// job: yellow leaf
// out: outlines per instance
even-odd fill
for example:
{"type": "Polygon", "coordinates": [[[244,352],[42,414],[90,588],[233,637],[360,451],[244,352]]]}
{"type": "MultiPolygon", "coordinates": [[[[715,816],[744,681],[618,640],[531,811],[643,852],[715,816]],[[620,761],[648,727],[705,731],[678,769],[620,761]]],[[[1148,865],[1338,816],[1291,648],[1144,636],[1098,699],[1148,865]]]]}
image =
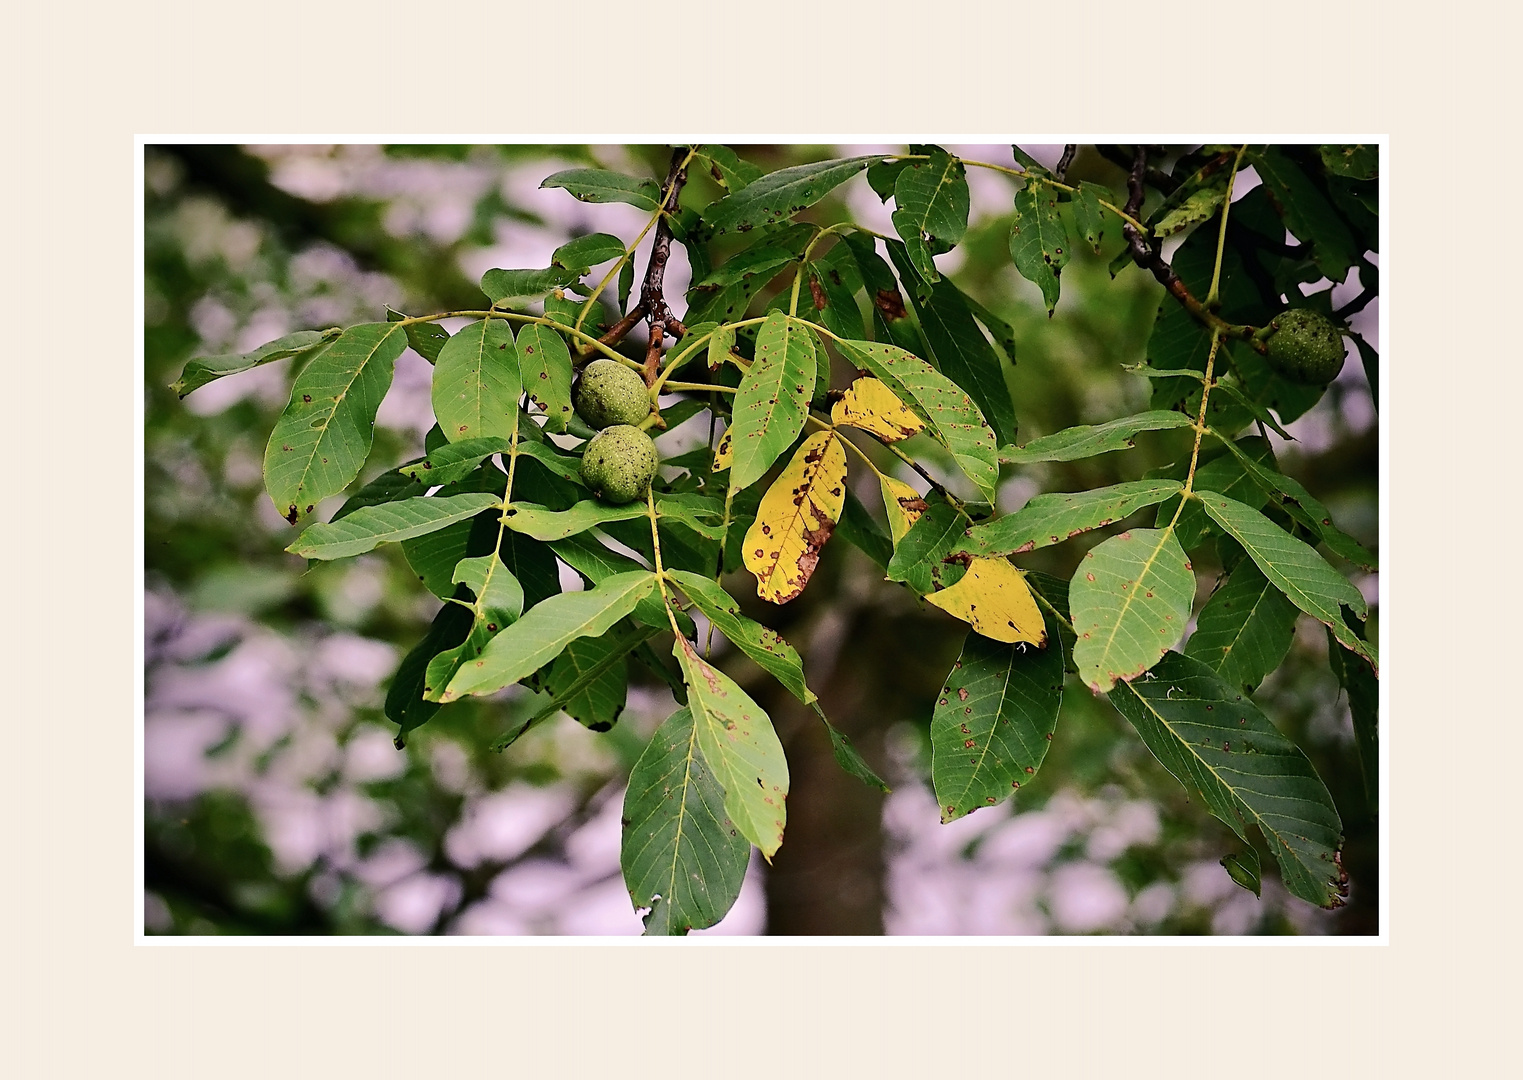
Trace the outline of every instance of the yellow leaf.
{"type": "Polygon", "coordinates": [[[732,428],[727,427],[722,435],[714,453],[713,472],[724,471],[730,467],[732,459],[732,428]]]}
{"type": "Polygon", "coordinates": [[[845,498],[846,457],[836,432],[824,430],[805,440],[761,501],[755,521],[745,535],[743,554],[745,566],[757,577],[758,597],[780,604],[799,596],[814,570],[822,548],[840,518],[845,498]]]}
{"type": "Polygon", "coordinates": [[[1003,642],[1027,642],[1043,648],[1047,639],[1044,621],[1022,571],[1001,557],[973,557],[966,573],[954,586],[925,596],[928,601],[969,624],[979,634],[1003,642]]]}
{"type": "Polygon", "coordinates": [[[893,542],[897,546],[911,527],[928,508],[926,501],[911,485],[880,473],[879,478],[893,542]]]}
{"type": "Polygon", "coordinates": [[[920,432],[925,426],[923,421],[903,405],[896,395],[880,380],[870,377],[863,377],[854,381],[832,408],[832,420],[837,424],[846,424],[869,432],[885,442],[896,442],[920,432]]]}

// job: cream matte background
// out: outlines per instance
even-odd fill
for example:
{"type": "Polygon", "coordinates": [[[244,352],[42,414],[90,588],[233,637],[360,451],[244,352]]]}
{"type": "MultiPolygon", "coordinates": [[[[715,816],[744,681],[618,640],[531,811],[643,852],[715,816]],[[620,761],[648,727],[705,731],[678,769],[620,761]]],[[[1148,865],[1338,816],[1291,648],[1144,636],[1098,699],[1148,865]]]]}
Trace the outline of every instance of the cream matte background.
{"type": "Polygon", "coordinates": [[[1510,775],[1506,633],[1494,622],[1515,591],[1501,587],[1514,519],[1496,490],[1518,377],[1482,335],[1506,302],[1507,197],[1518,171],[1508,101],[1517,12],[1469,21],[1458,3],[1438,23],[1372,3],[1195,8],[1172,27],[1170,8],[1114,4],[1038,9],[989,2],[928,23],[924,5],[794,3],[721,11],[699,3],[582,5],[541,15],[556,47],[539,48],[519,11],[482,3],[219,6],[161,2],[73,5],[56,21],[37,7],[12,12],[12,57],[2,76],[13,141],[0,179],[14,236],[0,271],[10,342],[12,497],[7,536],[11,697],[1,801],[10,824],[3,919],[0,1073],[11,1076],[433,1076],[450,1070],[536,1076],[958,1075],[977,1065],[1078,1075],[1281,1075],[1287,1063],[1348,1075],[1499,1075],[1514,987],[1500,978],[1511,942],[1517,861],[1489,840],[1510,775]],[[1389,945],[1242,946],[913,944],[790,947],[763,940],[695,948],[589,944],[134,947],[134,510],[135,376],[133,135],[351,136],[494,133],[509,140],[562,132],[574,120],[588,137],[640,139],[688,134],[865,137],[1151,133],[1390,133],[1390,251],[1382,253],[1389,402],[1386,567],[1393,604],[1383,617],[1389,711],[1389,945]],[[1477,533],[1498,550],[1492,566],[1453,565],[1445,541],[1477,533]],[[46,391],[63,373],[82,398],[62,413],[46,391]],[[1243,60],[1275,66],[1270,87],[1238,76],[1243,60]],[[723,43],[688,60],[679,51],[709,39],[723,43]],[[1453,304],[1480,313],[1446,329],[1453,304]],[[69,730],[67,761],[56,760],[58,727],[69,730]]]}

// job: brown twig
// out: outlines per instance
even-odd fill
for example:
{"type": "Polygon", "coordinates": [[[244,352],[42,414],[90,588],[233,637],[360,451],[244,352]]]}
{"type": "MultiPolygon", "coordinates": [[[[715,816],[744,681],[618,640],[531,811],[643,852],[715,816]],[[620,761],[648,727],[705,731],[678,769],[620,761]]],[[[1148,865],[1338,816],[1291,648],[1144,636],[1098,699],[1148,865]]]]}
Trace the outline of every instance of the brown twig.
{"type": "Polygon", "coordinates": [[[649,324],[650,330],[644,368],[644,374],[647,385],[653,385],[659,373],[662,346],[669,326],[677,323],[664,298],[664,278],[673,236],[669,217],[676,212],[680,193],[686,181],[686,164],[691,158],[682,147],[673,150],[669,171],[663,186],[663,200],[645,276],[637,309],[643,309],[649,324]]]}
{"type": "MultiPolygon", "coordinates": [[[[639,321],[645,317],[646,311],[643,302],[637,304],[598,340],[601,344],[612,347],[618,344],[639,321]]],[[[598,351],[590,344],[582,347],[579,351],[581,357],[588,358],[598,351]]]]}
{"type": "Polygon", "coordinates": [[[1078,148],[1078,144],[1066,144],[1063,152],[1057,164],[1054,175],[1060,182],[1065,180],[1067,172],[1075,157],[1078,148]]]}
{"type": "MultiPolygon", "coordinates": [[[[1123,223],[1123,233],[1128,243],[1129,252],[1137,265],[1149,271],[1160,284],[1201,323],[1228,336],[1247,340],[1262,352],[1263,346],[1252,339],[1256,328],[1227,322],[1205,307],[1190,291],[1161,254],[1161,239],[1148,239],[1130,223],[1123,223]]],[[[1134,218],[1139,216],[1144,197],[1144,180],[1148,172],[1146,147],[1138,144],[1128,176],[1128,198],[1124,208],[1127,214],[1134,218]]]]}

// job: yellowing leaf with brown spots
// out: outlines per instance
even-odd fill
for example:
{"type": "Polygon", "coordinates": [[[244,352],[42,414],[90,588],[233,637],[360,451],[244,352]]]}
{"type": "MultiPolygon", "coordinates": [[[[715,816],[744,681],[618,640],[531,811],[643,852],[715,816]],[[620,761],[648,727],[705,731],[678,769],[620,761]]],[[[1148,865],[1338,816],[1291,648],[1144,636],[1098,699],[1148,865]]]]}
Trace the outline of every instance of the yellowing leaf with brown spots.
{"type": "Polygon", "coordinates": [[[881,474],[879,478],[893,542],[897,546],[912,526],[928,508],[926,501],[912,486],[894,478],[881,474]]]}
{"type": "Polygon", "coordinates": [[[906,407],[882,381],[871,377],[863,377],[854,381],[832,408],[831,417],[836,424],[849,425],[867,431],[887,443],[897,442],[924,430],[925,423],[906,407]]]}
{"type": "Polygon", "coordinates": [[[726,428],[714,452],[713,471],[717,472],[725,470],[731,466],[733,457],[733,447],[732,428],[726,428]]]}
{"type": "Polygon", "coordinates": [[[968,623],[976,633],[1003,642],[1023,641],[1041,647],[1045,646],[1047,637],[1044,621],[1022,571],[1003,558],[975,557],[970,560],[967,572],[956,584],[925,596],[929,602],[968,623]]]}
{"type": "Polygon", "coordinates": [[[744,538],[744,564],[757,578],[758,597],[780,605],[800,595],[817,565],[819,553],[840,519],[845,499],[846,458],[840,440],[834,431],[825,431],[806,438],[762,500],[754,522],[744,538]]]}

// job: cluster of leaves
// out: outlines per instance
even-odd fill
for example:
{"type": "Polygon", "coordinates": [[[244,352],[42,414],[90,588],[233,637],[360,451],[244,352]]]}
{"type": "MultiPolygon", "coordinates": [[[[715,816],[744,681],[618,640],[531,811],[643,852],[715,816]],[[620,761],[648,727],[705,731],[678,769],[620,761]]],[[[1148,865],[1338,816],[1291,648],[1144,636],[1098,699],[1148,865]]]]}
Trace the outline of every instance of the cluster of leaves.
{"type": "MultiPolygon", "coordinates": [[[[1244,842],[1225,862],[1240,884],[1259,890],[1258,835],[1292,894],[1331,907],[1343,891],[1340,818],[1309,760],[1257,707],[1251,693],[1283,659],[1300,612],[1327,625],[1335,669],[1353,701],[1361,755],[1374,752],[1376,655],[1362,593],[1317,550],[1371,571],[1376,562],[1298,482],[1278,470],[1265,435],[1305,413],[1326,389],[1290,383],[1265,364],[1256,332],[1287,306],[1286,295],[1339,321],[1324,292],[1303,300],[1300,283],[1360,273],[1362,303],[1375,293],[1375,155],[1369,147],[1199,147],[1160,171],[1133,155],[1129,199],[1091,181],[1071,185],[1014,147],[1014,167],[962,160],[933,145],[764,172],[723,146],[678,147],[666,183],[592,168],[569,169],[543,181],[587,203],[622,201],[652,214],[640,237],[579,236],[556,251],[548,268],[491,269],[480,282],[489,307],[293,334],[243,355],[193,359],[174,388],[183,396],[213,380],[285,358],[302,365],[264,454],[268,495],[294,525],[358,479],[396,360],[408,346],[434,365],[427,455],[376,476],[287,549],[310,560],[344,559],[396,541],[425,587],[444,602],[429,632],[401,661],[386,699],[399,743],[451,701],[523,684],[546,695],[544,707],[498,741],[499,749],[562,710],[596,732],[610,729],[624,706],[630,659],[655,670],[681,703],[634,765],[624,809],[623,872],[650,934],[714,925],[735,901],[752,844],[771,858],[786,830],[787,763],[767,713],[706,655],[694,613],[819,715],[847,772],[884,785],[821,711],[796,649],[742,611],[720,581],[744,566],[762,600],[784,604],[804,591],[825,544],[838,531],[896,581],[971,628],[930,718],[933,782],[945,822],[1005,800],[1041,769],[1070,673],[1117,706],[1156,757],[1244,842]],[[994,168],[1014,184],[1010,258],[1053,310],[1076,237],[1095,249],[1124,230],[1128,243],[1114,270],[1136,261],[1170,286],[1148,345],[1151,410],[1018,443],[1016,410],[1006,380],[1015,334],[935,266],[968,233],[968,167],[994,168]],[[642,371],[655,409],[644,426],[658,433],[707,412],[711,445],[669,459],[644,504],[603,505],[582,484],[577,453],[592,434],[571,407],[576,369],[601,355],[642,371]],[[1193,428],[1191,457],[1152,476],[1091,490],[1040,494],[1009,515],[995,510],[1003,467],[1078,460],[1129,448],[1141,432],[1193,428]],[[1151,526],[1123,528],[1083,554],[1068,580],[1022,571],[1011,558],[1139,515],[1156,514],[1151,526]],[[892,210],[896,236],[880,236],[821,208],[859,172],[892,210]],[[661,290],[668,243],[682,244],[693,273],[682,318],[674,317],[661,290]],[[1210,544],[1228,573],[1198,612],[1192,554],[1210,544]],[[847,487],[848,452],[877,478],[883,523],[847,487]],[[654,227],[657,247],[633,307],[635,247],[654,227]],[[875,464],[886,448],[928,482],[923,492],[875,464]],[[652,328],[642,359],[617,348],[643,316],[652,328]],[[1249,164],[1264,183],[1234,203],[1233,179],[1249,164]],[[966,479],[938,482],[901,443],[966,479]],[[1158,255],[1161,239],[1188,232],[1169,266],[1158,255]],[[560,565],[584,579],[581,591],[561,591],[560,565]],[[450,315],[471,320],[452,335],[438,324],[450,315]],[[1144,184],[1162,196],[1143,219],[1144,184]],[[674,667],[656,645],[668,633],[674,667]]],[[[1355,339],[1374,384],[1375,352],[1355,339]]]]}

